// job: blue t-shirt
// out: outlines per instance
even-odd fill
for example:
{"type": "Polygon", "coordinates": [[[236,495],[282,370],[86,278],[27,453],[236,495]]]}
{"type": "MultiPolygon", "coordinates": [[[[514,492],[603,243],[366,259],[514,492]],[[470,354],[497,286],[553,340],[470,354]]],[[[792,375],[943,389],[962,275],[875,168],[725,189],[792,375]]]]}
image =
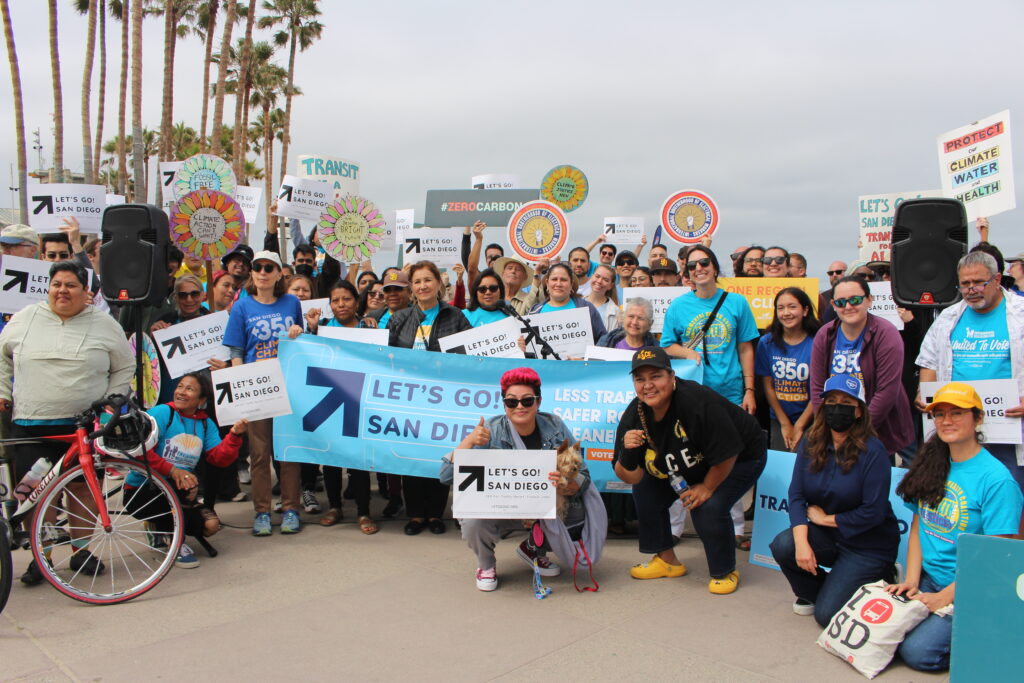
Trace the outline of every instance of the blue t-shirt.
{"type": "Polygon", "coordinates": [[[980,314],[967,306],[950,336],[953,360],[952,367],[952,381],[986,380],[991,379],[1007,379],[1013,377],[1010,355],[1010,345],[1006,314],[1005,299],[1001,299],[997,307],[985,314],[980,314]]]}
{"type": "Polygon", "coordinates": [[[433,323],[436,319],[440,309],[439,304],[423,312],[424,317],[420,323],[414,341],[412,349],[427,350],[427,343],[430,338],[433,323]]]}
{"type": "Polygon", "coordinates": [[[848,374],[854,376],[863,383],[864,379],[859,362],[859,357],[863,348],[865,329],[853,340],[847,339],[840,326],[837,330],[830,370],[829,377],[840,374],[848,374]]]}
{"type": "MultiPolygon", "coordinates": [[[[755,358],[755,375],[772,378],[773,388],[784,412],[791,422],[796,421],[804,411],[810,399],[809,370],[813,341],[813,337],[809,335],[797,345],[792,346],[783,342],[783,349],[774,343],[771,332],[762,336],[758,343],[755,358]]],[[[772,419],[777,419],[773,408],[768,408],[772,419]]]]}
{"type": "Polygon", "coordinates": [[[955,580],[957,539],[962,534],[1003,535],[1016,534],[1020,523],[1024,498],[1019,487],[1006,467],[982,447],[980,452],[969,460],[961,462],[951,461],[943,499],[937,506],[922,505],[919,501],[906,502],[905,506],[919,516],[919,537],[921,545],[924,571],[940,586],[945,587],[955,580]]]}
{"type": "Polygon", "coordinates": [[[285,334],[292,325],[300,323],[303,319],[300,302],[298,298],[290,294],[283,294],[272,304],[262,304],[253,297],[239,299],[231,309],[222,344],[246,349],[244,359],[246,363],[277,357],[278,338],[281,334],[285,334]]]}
{"type": "Polygon", "coordinates": [[[463,314],[473,327],[479,327],[486,324],[499,321],[508,317],[505,313],[499,310],[489,311],[479,307],[474,310],[464,310],[463,314]]]}
{"type": "Polygon", "coordinates": [[[550,300],[544,303],[542,307],[539,312],[544,313],[564,310],[572,308],[575,308],[575,303],[570,299],[564,305],[560,306],[555,306],[550,303],[550,300]]]}
{"type": "MultiPolygon", "coordinates": [[[[742,402],[744,391],[743,374],[738,354],[738,343],[756,340],[759,334],[747,300],[739,294],[728,293],[704,339],[695,349],[704,358],[706,348],[707,361],[704,365],[704,384],[737,405],[742,402]]],[[[691,292],[676,298],[670,305],[665,316],[664,326],[660,343],[663,348],[675,343],[684,344],[699,334],[724,290],[718,289],[710,298],[704,299],[691,292]]]]}

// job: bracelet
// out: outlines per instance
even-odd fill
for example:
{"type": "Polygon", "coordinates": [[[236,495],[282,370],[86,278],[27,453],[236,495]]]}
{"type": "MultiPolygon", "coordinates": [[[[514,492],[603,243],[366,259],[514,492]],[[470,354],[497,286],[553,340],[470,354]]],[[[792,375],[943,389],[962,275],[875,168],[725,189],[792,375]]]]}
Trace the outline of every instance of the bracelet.
{"type": "Polygon", "coordinates": [[[746,387],[745,389],[745,393],[747,391],[754,392],[755,390],[754,388],[750,387],[746,387]]]}

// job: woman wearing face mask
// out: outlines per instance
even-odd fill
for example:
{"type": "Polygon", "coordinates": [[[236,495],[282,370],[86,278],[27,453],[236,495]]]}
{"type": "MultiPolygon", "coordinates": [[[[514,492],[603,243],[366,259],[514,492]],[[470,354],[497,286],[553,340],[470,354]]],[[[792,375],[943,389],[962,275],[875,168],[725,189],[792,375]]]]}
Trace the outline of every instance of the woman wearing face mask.
{"type": "Polygon", "coordinates": [[[509,316],[506,312],[505,289],[504,283],[494,270],[489,268],[479,273],[471,288],[468,309],[464,311],[464,315],[474,328],[485,324],[498,321],[509,316]]]}
{"type": "Polygon", "coordinates": [[[872,429],[861,382],[851,375],[840,374],[832,377],[825,384],[822,400],[813,424],[798,449],[789,491],[789,513],[791,525],[772,541],[771,550],[796,597],[793,607],[794,613],[804,616],[813,615],[820,625],[825,626],[861,585],[883,579],[892,581],[900,537],[897,521],[889,501],[891,473],[887,451],[872,429]],[[821,567],[831,567],[827,573],[821,567]]]}
{"type": "MultiPolygon", "coordinates": [[[[618,297],[616,287],[616,274],[614,269],[605,265],[597,265],[589,281],[591,286],[590,292],[585,299],[598,311],[606,330],[613,330],[618,326],[619,310],[618,297]]],[[[634,269],[629,268],[631,274],[634,269]]],[[[635,258],[631,261],[635,264],[635,258]]]]}
{"type": "Polygon", "coordinates": [[[543,284],[547,294],[547,299],[534,305],[530,310],[530,314],[558,311],[581,307],[587,307],[589,311],[593,336],[598,339],[605,334],[606,328],[600,314],[595,307],[577,294],[577,281],[568,263],[560,262],[551,265],[544,277],[543,284]]]}

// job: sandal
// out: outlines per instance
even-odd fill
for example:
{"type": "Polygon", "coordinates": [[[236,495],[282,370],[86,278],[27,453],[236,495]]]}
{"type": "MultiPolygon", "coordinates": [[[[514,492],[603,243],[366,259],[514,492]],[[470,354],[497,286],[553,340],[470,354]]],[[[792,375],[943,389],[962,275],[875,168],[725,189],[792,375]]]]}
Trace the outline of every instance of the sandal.
{"type": "Polygon", "coordinates": [[[737,535],[735,538],[735,542],[736,548],[742,551],[750,551],[751,547],[751,539],[750,535],[743,534],[745,535],[737,535]]]}
{"type": "Polygon", "coordinates": [[[326,527],[333,526],[342,520],[343,516],[342,510],[339,508],[330,508],[319,520],[319,524],[326,527]]]}
{"type": "Polygon", "coordinates": [[[376,522],[368,516],[360,516],[358,519],[358,525],[361,532],[366,535],[371,535],[378,532],[379,528],[376,522]]]}

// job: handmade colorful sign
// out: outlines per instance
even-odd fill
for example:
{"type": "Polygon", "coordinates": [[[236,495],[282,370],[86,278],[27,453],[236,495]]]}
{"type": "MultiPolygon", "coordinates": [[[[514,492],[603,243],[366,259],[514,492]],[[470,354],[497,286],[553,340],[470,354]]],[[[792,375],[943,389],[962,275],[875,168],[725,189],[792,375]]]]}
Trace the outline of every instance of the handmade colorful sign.
{"type": "Polygon", "coordinates": [[[943,196],[960,200],[965,205],[968,221],[990,216],[1016,208],[1010,129],[1010,112],[1006,110],[940,135],[937,140],[943,196]]]}
{"type": "Polygon", "coordinates": [[[713,236],[719,224],[720,215],[716,204],[710,196],[700,190],[683,190],[668,197],[663,204],[661,211],[661,222],[669,236],[677,241],[688,244],[699,243],[703,238],[713,236]]]}
{"type": "Polygon", "coordinates": [[[192,192],[202,189],[213,190],[229,195],[233,195],[237,184],[234,173],[229,164],[222,158],[207,154],[197,154],[185,160],[174,176],[174,194],[179,199],[192,192]]]}
{"type": "MultiPolygon", "coordinates": [[[[156,404],[159,397],[161,385],[161,377],[159,355],[148,335],[143,334],[142,356],[143,380],[142,404],[145,409],[151,408],[156,404]]],[[[136,337],[133,333],[128,340],[133,359],[136,354],[136,337]]],[[[137,375],[133,373],[130,384],[132,390],[138,398],[137,375]]]]}
{"type": "Polygon", "coordinates": [[[550,170],[544,177],[541,184],[541,198],[556,205],[567,212],[573,211],[581,206],[587,198],[589,191],[589,183],[585,174],[579,169],[570,165],[561,165],[550,170]]]}
{"type": "Polygon", "coordinates": [[[324,250],[332,257],[343,263],[358,263],[372,258],[380,247],[386,231],[386,222],[383,216],[373,203],[364,198],[351,195],[329,204],[321,215],[317,224],[317,231],[324,250]]]}
{"type": "Polygon", "coordinates": [[[333,198],[338,201],[347,195],[358,195],[360,190],[359,180],[360,168],[358,162],[336,157],[320,155],[299,155],[297,161],[297,177],[327,182],[333,189],[333,198]]]}
{"type": "Polygon", "coordinates": [[[942,197],[942,190],[928,190],[863,196],[859,196],[859,259],[866,261],[890,261],[891,245],[891,233],[896,209],[904,200],[925,197],[942,197]]]}
{"type": "Polygon", "coordinates": [[[565,215],[559,207],[549,202],[538,200],[524,205],[513,214],[508,223],[508,239],[510,245],[517,255],[529,261],[537,261],[557,255],[567,242],[568,232],[568,224],[565,215]]]}
{"type": "Polygon", "coordinates": [[[749,304],[759,330],[764,330],[769,327],[774,315],[774,298],[779,291],[788,287],[795,287],[804,291],[810,299],[813,308],[817,307],[819,288],[818,278],[719,278],[718,286],[725,290],[743,295],[749,304]]]}
{"type": "Polygon", "coordinates": [[[453,516],[459,519],[554,519],[556,515],[556,491],[547,476],[556,469],[556,450],[460,449],[453,452],[453,516]]]}
{"type": "Polygon", "coordinates": [[[44,184],[32,184],[27,187],[30,209],[29,224],[38,233],[57,232],[67,216],[77,218],[81,233],[95,234],[100,231],[103,212],[106,206],[106,188],[101,185],[88,185],[69,183],[46,183],[44,184]]]}
{"type": "Polygon", "coordinates": [[[245,222],[242,209],[232,197],[220,191],[200,189],[183,196],[172,209],[170,217],[170,233],[174,242],[185,254],[206,260],[216,260],[233,250],[242,239],[245,222]]]}

